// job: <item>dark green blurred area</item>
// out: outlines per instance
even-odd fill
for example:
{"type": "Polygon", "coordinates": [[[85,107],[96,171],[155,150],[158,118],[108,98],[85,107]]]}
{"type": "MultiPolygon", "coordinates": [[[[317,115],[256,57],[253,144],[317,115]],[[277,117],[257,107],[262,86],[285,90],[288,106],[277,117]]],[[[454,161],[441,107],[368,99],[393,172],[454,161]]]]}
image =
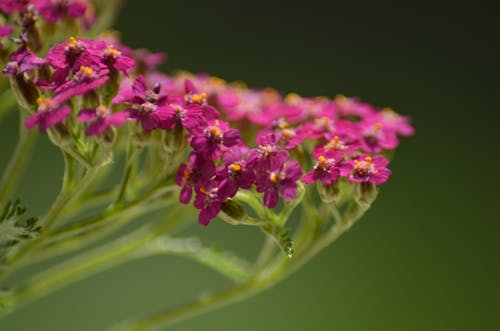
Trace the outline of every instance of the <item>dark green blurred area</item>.
{"type": "MultiPolygon", "coordinates": [[[[199,1],[129,0],[117,24],[125,42],[133,46],[169,52],[167,70],[182,68],[196,72],[205,71],[229,80],[244,80],[251,86],[272,86],[284,92],[331,96],[341,93],[381,106],[389,106],[414,118],[417,136],[403,141],[391,166],[394,174],[389,183],[382,187],[380,197],[366,217],[348,233],[297,273],[273,289],[245,302],[182,323],[170,328],[175,331],[200,330],[330,330],[343,331],[500,330],[500,219],[495,205],[499,199],[498,78],[498,21],[493,9],[484,6],[460,7],[442,2],[350,2],[334,3],[313,0],[296,4],[277,1],[199,1]]],[[[223,286],[228,283],[211,271],[187,261],[171,257],[157,257],[125,265],[76,284],[28,306],[0,323],[1,331],[97,331],[118,320],[180,302],[202,291],[223,286]]],[[[49,205],[59,186],[62,161],[57,151],[42,137],[20,193],[34,214],[41,212],[49,205]]],[[[195,225],[189,231],[218,246],[232,248],[249,256],[257,250],[262,238],[256,229],[237,228],[215,222],[207,228],[195,225]]],[[[4,166],[14,146],[16,118],[11,115],[0,131],[0,167],[4,166]]]]}

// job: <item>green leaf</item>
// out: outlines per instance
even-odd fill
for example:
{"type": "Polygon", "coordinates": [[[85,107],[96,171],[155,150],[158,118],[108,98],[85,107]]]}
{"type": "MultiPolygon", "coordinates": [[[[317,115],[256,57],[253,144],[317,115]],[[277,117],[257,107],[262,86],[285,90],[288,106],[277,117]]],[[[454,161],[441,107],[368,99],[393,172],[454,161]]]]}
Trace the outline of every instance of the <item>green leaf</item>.
{"type": "Polygon", "coordinates": [[[31,217],[25,218],[26,208],[22,206],[20,201],[18,198],[15,202],[8,201],[0,215],[0,265],[4,260],[10,251],[16,246],[23,242],[28,241],[38,236],[42,228],[38,224],[38,219],[31,217]]]}

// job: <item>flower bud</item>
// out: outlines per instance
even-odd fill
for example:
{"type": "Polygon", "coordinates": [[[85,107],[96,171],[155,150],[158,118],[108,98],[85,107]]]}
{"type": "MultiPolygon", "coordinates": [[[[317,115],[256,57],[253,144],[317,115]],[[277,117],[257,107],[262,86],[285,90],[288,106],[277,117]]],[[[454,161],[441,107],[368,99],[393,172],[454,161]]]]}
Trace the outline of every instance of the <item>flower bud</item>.
{"type": "Polygon", "coordinates": [[[10,80],[13,92],[18,102],[22,108],[31,110],[36,109],[37,100],[40,96],[38,89],[35,85],[31,80],[26,80],[24,74],[18,74],[11,76],[10,80]]]}
{"type": "Polygon", "coordinates": [[[55,126],[48,129],[47,132],[50,139],[55,145],[61,147],[61,148],[65,148],[69,146],[74,143],[74,140],[71,134],[71,131],[68,123],[62,123],[60,124],[55,126]]]}
{"type": "Polygon", "coordinates": [[[232,199],[227,199],[224,203],[223,201],[221,208],[222,212],[226,214],[225,216],[229,217],[232,222],[237,223],[243,220],[247,218],[247,213],[243,205],[242,205],[238,202],[232,199]]]}
{"type": "Polygon", "coordinates": [[[363,182],[365,183],[360,183],[356,185],[355,184],[354,193],[354,198],[357,203],[362,206],[368,208],[375,200],[378,194],[377,189],[375,185],[369,182],[363,182]]]}
{"type": "Polygon", "coordinates": [[[333,183],[333,184],[326,186],[322,184],[318,180],[317,185],[318,190],[321,200],[326,203],[331,203],[337,201],[339,197],[340,191],[339,185],[338,181],[333,183]]]}

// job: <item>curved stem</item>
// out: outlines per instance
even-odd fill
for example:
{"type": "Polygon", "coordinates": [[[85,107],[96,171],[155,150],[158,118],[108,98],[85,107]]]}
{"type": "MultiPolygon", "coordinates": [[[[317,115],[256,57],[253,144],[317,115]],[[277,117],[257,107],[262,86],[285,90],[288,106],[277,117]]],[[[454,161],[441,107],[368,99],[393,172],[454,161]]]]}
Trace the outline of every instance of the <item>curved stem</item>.
{"type": "MultiPolygon", "coordinates": [[[[248,274],[248,263],[226,252],[203,246],[197,238],[173,238],[162,234],[170,229],[168,223],[163,221],[153,226],[146,226],[110,243],[79,255],[71,259],[53,267],[32,278],[23,286],[13,290],[9,296],[4,300],[11,309],[4,313],[10,313],[22,306],[65,286],[103,271],[132,260],[159,254],[169,254],[189,258],[206,265],[235,281],[242,281],[248,274]]],[[[168,216],[176,218],[185,218],[175,212],[168,216]]]]}
{"type": "Polygon", "coordinates": [[[23,246],[6,259],[5,264],[11,267],[8,272],[3,272],[2,277],[16,269],[12,267],[24,259],[37,247],[42,243],[64,209],[68,205],[79,196],[79,195],[91,182],[96,173],[96,169],[85,169],[83,174],[80,179],[74,182],[70,175],[74,170],[73,168],[74,162],[70,162],[71,156],[64,154],[66,164],[62,187],[59,194],[46,215],[40,221],[40,225],[44,227],[44,232],[36,239],[23,246]]]}
{"type": "Polygon", "coordinates": [[[27,164],[27,160],[34,144],[37,134],[36,130],[29,130],[21,129],[20,137],[7,167],[3,173],[0,182],[0,205],[3,205],[17,184],[20,176],[27,164]]]}
{"type": "Polygon", "coordinates": [[[120,204],[125,196],[127,189],[129,180],[134,168],[136,165],[135,161],[136,161],[142,150],[142,148],[134,145],[134,143],[132,140],[129,142],[129,146],[127,150],[127,155],[125,163],[125,167],[120,185],[118,194],[115,201],[112,206],[120,204]]]}
{"type": "Polygon", "coordinates": [[[313,240],[307,240],[301,239],[301,242],[308,243],[307,247],[303,247],[291,260],[283,256],[247,282],[235,286],[209,296],[203,296],[189,303],[148,316],[144,318],[125,322],[110,329],[110,331],[153,331],[168,326],[186,319],[218,308],[233,303],[238,302],[257,294],[271,287],[300,268],[320,251],[333,242],[352,226],[363,214],[359,213],[356,218],[352,218],[345,222],[341,222],[335,225],[325,234],[318,238],[317,227],[315,226],[304,228],[303,237],[311,237],[313,240]]]}

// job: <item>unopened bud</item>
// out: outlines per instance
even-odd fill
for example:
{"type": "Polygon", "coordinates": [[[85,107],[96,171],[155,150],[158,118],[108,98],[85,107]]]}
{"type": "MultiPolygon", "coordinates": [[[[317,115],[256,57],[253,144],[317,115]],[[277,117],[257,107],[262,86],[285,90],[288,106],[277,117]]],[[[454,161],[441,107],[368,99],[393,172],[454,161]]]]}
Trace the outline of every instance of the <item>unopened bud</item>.
{"type": "Polygon", "coordinates": [[[340,192],[339,183],[337,182],[327,186],[323,185],[319,180],[317,184],[319,194],[322,201],[326,203],[331,203],[337,201],[340,192]]]}
{"type": "Polygon", "coordinates": [[[238,222],[246,219],[247,217],[247,213],[243,205],[242,205],[238,202],[232,199],[229,199],[222,203],[222,204],[221,208],[222,212],[226,214],[225,216],[229,217],[234,223],[238,223],[238,222]]]}
{"type": "Polygon", "coordinates": [[[356,185],[355,184],[354,193],[354,198],[355,200],[358,204],[367,208],[374,202],[378,194],[376,186],[371,183],[367,182],[365,183],[360,183],[356,185]]]}
{"type": "Polygon", "coordinates": [[[24,74],[15,74],[10,78],[12,89],[20,106],[26,109],[36,109],[37,100],[40,96],[38,89],[35,85],[31,80],[26,80],[24,74]]]}

